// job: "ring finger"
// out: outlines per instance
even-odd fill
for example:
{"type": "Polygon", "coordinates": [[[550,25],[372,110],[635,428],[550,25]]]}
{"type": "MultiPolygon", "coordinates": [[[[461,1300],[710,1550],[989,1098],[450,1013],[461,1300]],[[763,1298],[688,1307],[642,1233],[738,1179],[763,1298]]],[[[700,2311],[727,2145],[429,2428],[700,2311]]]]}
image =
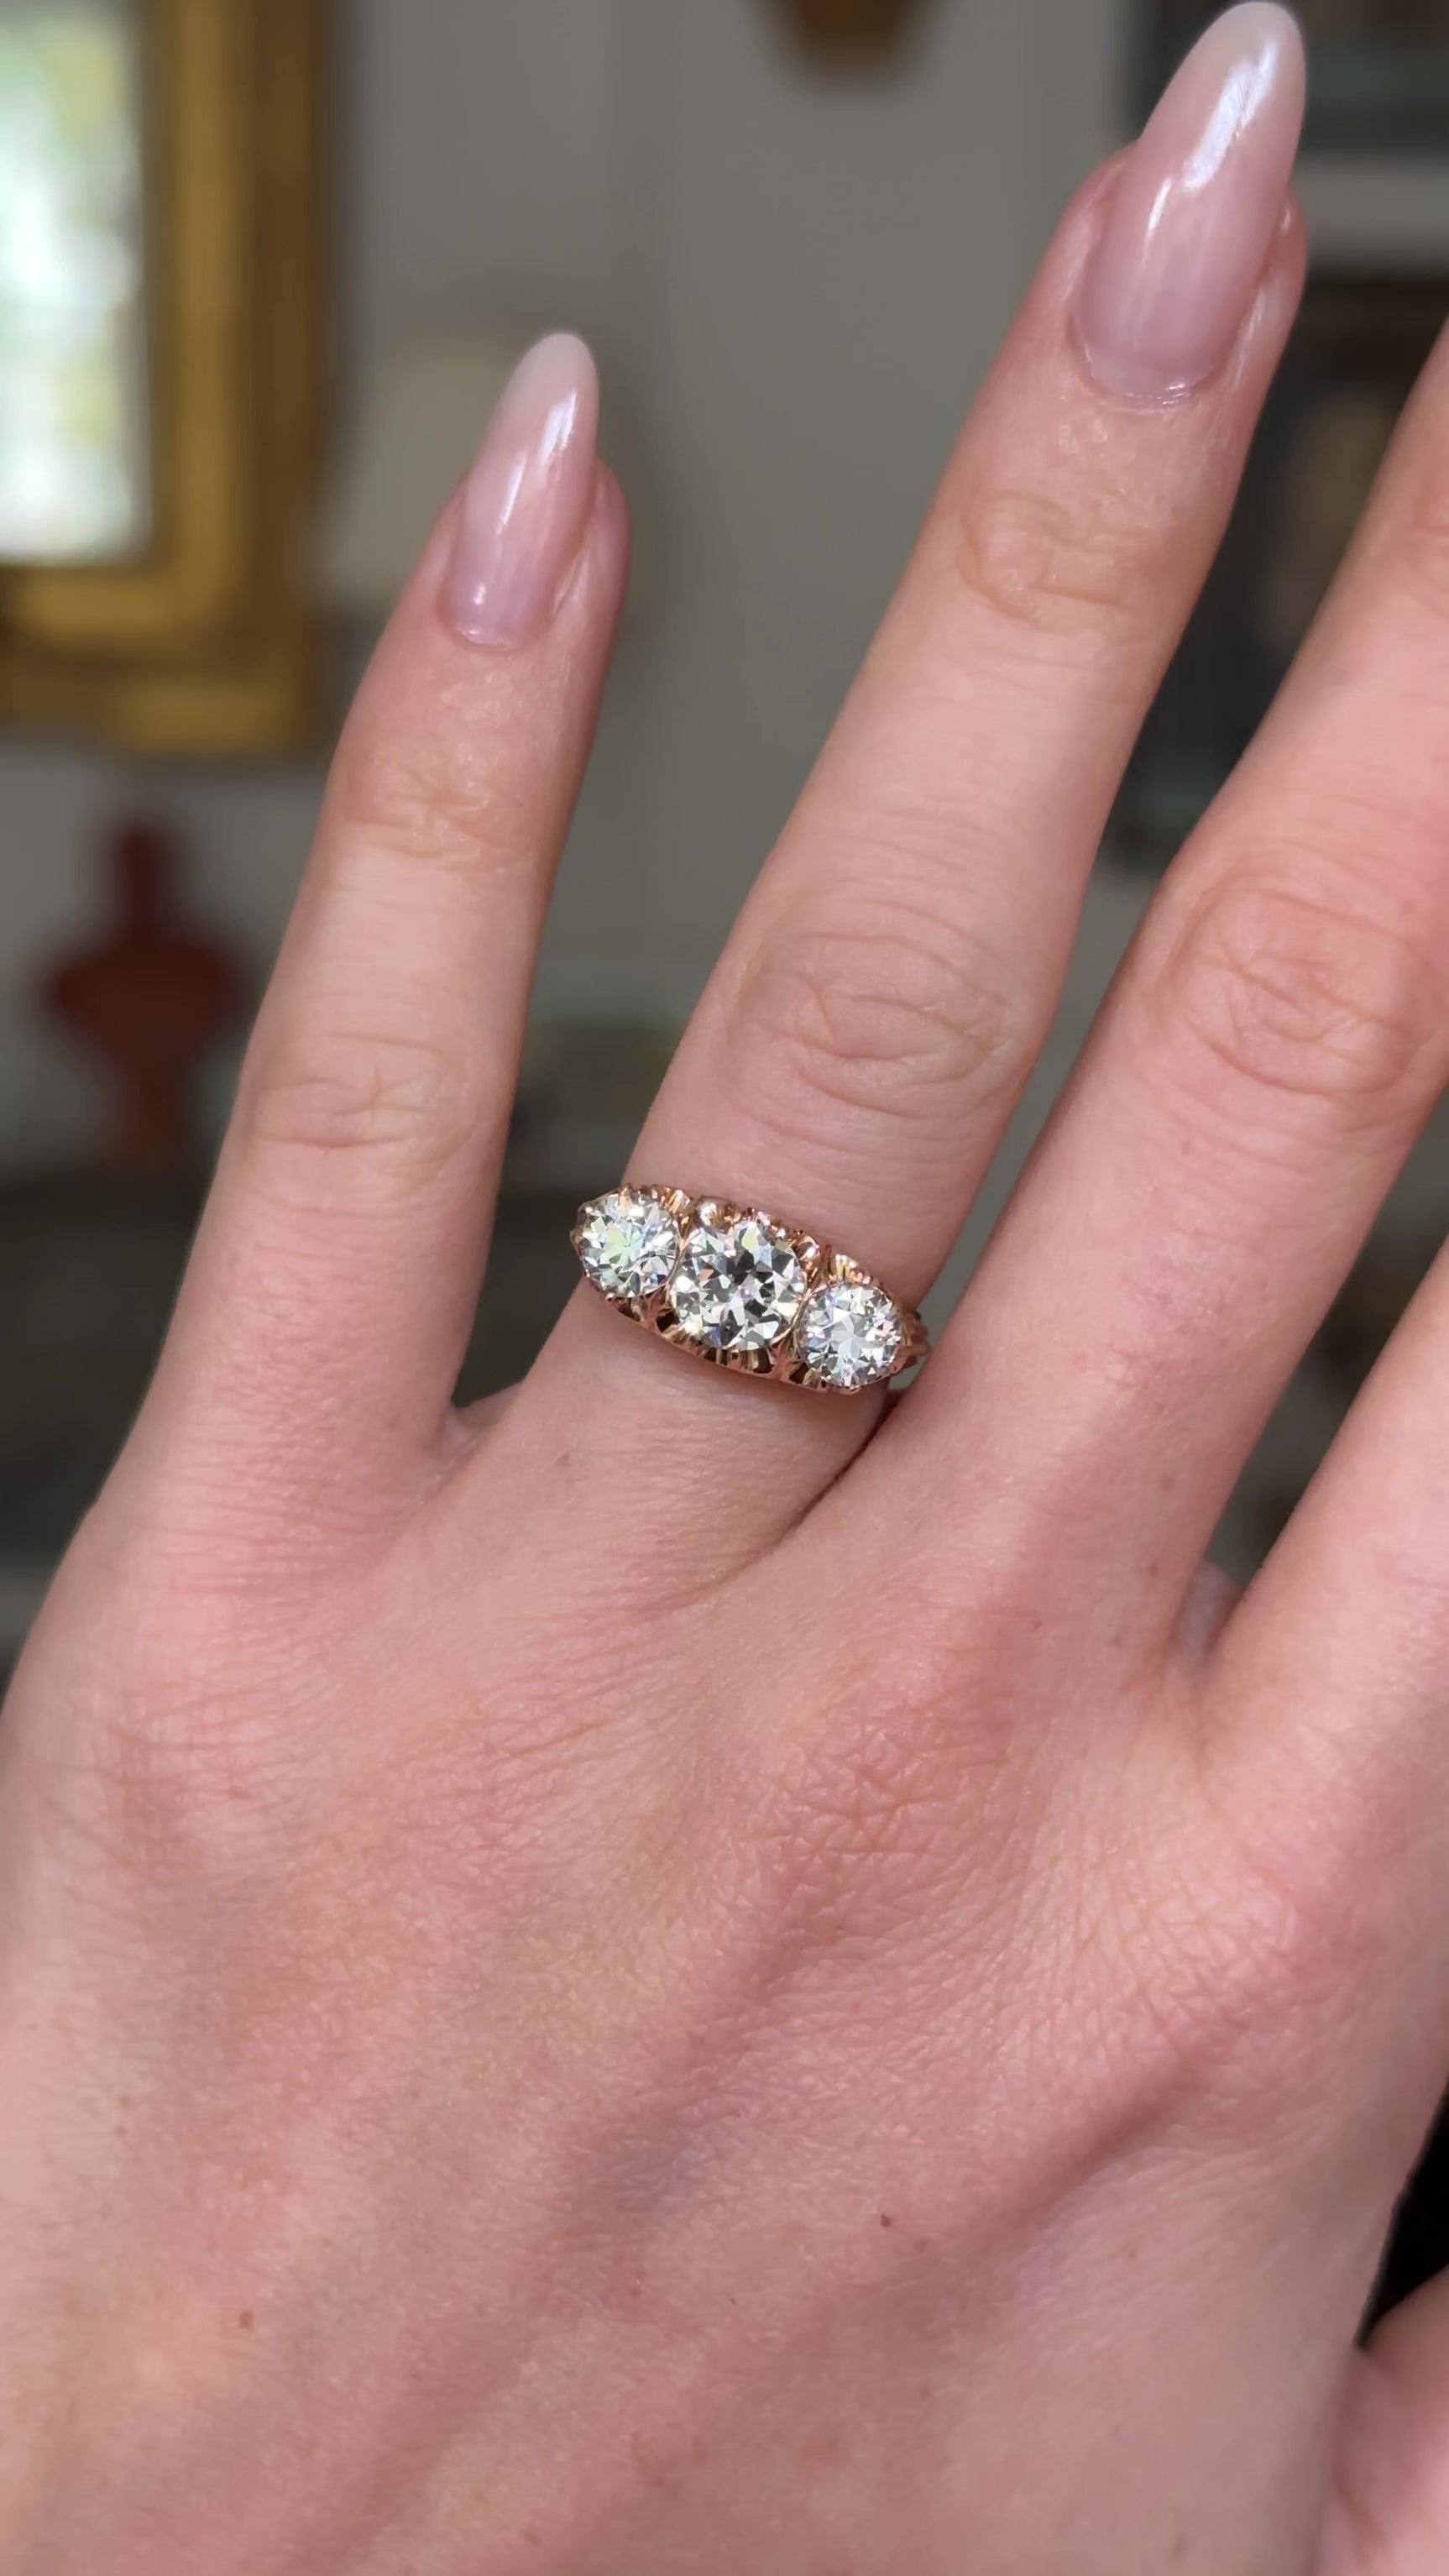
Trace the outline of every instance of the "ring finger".
{"type": "MultiPolygon", "coordinates": [[[[1229,11],[1190,56],[1131,157],[1089,185],[1068,216],[945,478],[904,583],[803,800],[737,925],[632,1159],[636,1176],[766,1209],[858,1258],[906,1301],[918,1301],[947,1257],[1054,1011],[1087,876],[1132,742],[1219,540],[1254,423],[1302,285],[1301,241],[1285,199],[1303,106],[1302,47],[1286,11],[1253,4],[1229,11]]],[[[844,1463],[876,1419],[870,1399],[833,1407],[709,1375],[659,1351],[587,1297],[576,1302],[536,1373],[518,1421],[531,1435],[550,1413],[606,1453],[645,1404],[663,1430],[684,1434],[718,1525],[721,1455],[771,1440],[770,1511],[784,1524],[844,1463]],[[587,1368],[593,1393],[582,1422],[576,1385],[587,1368]]],[[[740,1502],[758,1536],[762,1489],[753,1475],[740,1502]]],[[[680,1511],[680,1448],[670,1442],[669,1508],[680,1511]]]]}

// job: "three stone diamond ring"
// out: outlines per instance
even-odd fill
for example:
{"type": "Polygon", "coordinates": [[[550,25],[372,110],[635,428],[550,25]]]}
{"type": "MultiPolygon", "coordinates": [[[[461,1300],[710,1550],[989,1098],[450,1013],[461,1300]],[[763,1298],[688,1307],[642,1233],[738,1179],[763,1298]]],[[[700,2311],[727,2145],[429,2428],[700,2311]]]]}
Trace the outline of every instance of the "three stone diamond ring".
{"type": "Polygon", "coordinates": [[[857,1393],[882,1384],[924,1359],[930,1346],[922,1320],[847,1257],[758,1210],[743,1210],[712,1199],[692,1200],[684,1191],[627,1186],[583,1206],[571,1236],[585,1275],[606,1301],[665,1340],[718,1365],[820,1391],[857,1393]]]}

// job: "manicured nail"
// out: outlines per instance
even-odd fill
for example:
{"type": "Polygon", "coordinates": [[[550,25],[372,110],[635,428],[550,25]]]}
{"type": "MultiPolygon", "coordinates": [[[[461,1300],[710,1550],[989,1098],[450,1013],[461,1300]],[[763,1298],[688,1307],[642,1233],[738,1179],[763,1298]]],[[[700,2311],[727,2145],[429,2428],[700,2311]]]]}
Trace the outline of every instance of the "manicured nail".
{"type": "Polygon", "coordinates": [[[579,555],[591,512],[595,483],[599,396],[597,373],[589,350],[574,336],[559,335],[540,341],[521,362],[501,398],[464,490],[456,546],[448,586],[448,608],[455,626],[469,640],[498,647],[522,645],[548,624],[579,555]]]}
{"type": "Polygon", "coordinates": [[[1246,0],[1208,28],[1170,84],[1121,172],[1080,291],[1077,319],[1081,343],[1093,375],[1109,393],[1144,404],[1177,399],[1205,381],[1227,357],[1248,314],[1281,224],[1304,114],[1306,73],[1302,40],[1294,17],[1268,0],[1246,0]]]}

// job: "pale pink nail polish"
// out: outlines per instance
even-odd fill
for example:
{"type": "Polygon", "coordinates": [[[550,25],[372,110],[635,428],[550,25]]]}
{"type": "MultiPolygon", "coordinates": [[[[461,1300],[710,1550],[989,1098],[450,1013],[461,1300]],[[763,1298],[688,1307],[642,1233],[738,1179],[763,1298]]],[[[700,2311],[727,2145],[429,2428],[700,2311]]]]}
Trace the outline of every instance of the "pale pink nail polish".
{"type": "Polygon", "coordinates": [[[1205,381],[1226,358],[1246,318],[1280,226],[1303,120],[1307,77],[1302,40],[1294,17],[1268,0],[1246,0],[1213,23],[1183,63],[1122,169],[1079,294],[1076,325],[1088,365],[1103,389],[1133,402],[1152,403],[1177,399],[1205,381]]]}
{"type": "Polygon", "coordinates": [[[552,616],[583,544],[594,495],[599,407],[598,373],[587,347],[571,335],[545,338],[523,359],[501,398],[464,491],[446,599],[452,622],[468,640],[500,647],[518,646],[539,632],[552,616]]]}

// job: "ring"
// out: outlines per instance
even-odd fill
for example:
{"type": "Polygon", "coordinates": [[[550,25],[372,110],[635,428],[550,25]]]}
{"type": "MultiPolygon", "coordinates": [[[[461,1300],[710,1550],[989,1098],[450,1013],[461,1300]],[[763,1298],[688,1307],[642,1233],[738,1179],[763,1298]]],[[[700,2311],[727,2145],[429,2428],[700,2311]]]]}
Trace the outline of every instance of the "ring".
{"type": "Polygon", "coordinates": [[[626,1186],[585,1204],[570,1235],[586,1278],[609,1304],[663,1339],[717,1365],[815,1390],[855,1393],[883,1384],[928,1356],[930,1338],[918,1313],[898,1302],[865,1269],[809,1235],[758,1211],[654,1187],[626,1186]]]}

